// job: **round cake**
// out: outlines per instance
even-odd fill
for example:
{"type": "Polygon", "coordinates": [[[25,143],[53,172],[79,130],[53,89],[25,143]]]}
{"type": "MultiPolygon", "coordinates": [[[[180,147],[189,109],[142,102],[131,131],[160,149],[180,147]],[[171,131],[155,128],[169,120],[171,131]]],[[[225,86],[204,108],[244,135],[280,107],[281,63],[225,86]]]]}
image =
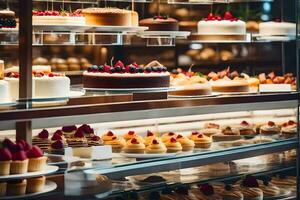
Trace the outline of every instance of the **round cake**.
{"type": "Polygon", "coordinates": [[[32,16],[33,25],[85,25],[85,18],[79,13],[72,13],[53,11],[34,11],[32,12],[33,18],[32,16]]]}
{"type": "Polygon", "coordinates": [[[82,14],[84,15],[86,19],[86,23],[89,25],[110,26],[134,26],[134,27],[138,26],[138,13],[134,11],[116,8],[87,8],[82,10],[82,14]]]}
{"type": "Polygon", "coordinates": [[[295,36],[296,34],[296,25],[295,23],[281,22],[275,22],[271,21],[269,22],[263,22],[259,24],[259,34],[262,35],[268,35],[266,36],[272,35],[276,35],[280,36],[285,35],[295,36]]]}
{"type": "Polygon", "coordinates": [[[170,18],[163,16],[156,16],[152,18],[148,18],[146,19],[140,20],[139,24],[140,26],[144,26],[149,27],[148,31],[178,31],[179,29],[178,22],[176,19],[170,18]]]}
{"type": "Polygon", "coordinates": [[[15,12],[14,12],[10,10],[0,10],[0,28],[14,28],[16,27],[15,12]]]}
{"type": "Polygon", "coordinates": [[[179,86],[175,87],[175,91],[168,92],[170,93],[168,94],[175,95],[180,95],[184,96],[191,95],[211,95],[212,91],[212,88],[210,84],[208,83],[195,83],[195,84],[179,86]]]}
{"type": "Polygon", "coordinates": [[[138,66],[136,63],[125,66],[120,60],[113,66],[105,65],[97,66],[93,66],[83,73],[83,84],[84,88],[105,88],[109,89],[140,88],[154,88],[169,87],[170,81],[170,75],[166,67],[162,66],[159,62],[153,61],[144,67],[138,66]]]}
{"type": "Polygon", "coordinates": [[[3,102],[8,102],[9,100],[9,91],[8,82],[4,80],[0,80],[0,103],[3,102]]]}
{"type": "Polygon", "coordinates": [[[249,84],[247,81],[243,80],[234,80],[221,79],[214,81],[210,81],[212,86],[212,90],[215,92],[249,92],[250,89],[249,84]]]}

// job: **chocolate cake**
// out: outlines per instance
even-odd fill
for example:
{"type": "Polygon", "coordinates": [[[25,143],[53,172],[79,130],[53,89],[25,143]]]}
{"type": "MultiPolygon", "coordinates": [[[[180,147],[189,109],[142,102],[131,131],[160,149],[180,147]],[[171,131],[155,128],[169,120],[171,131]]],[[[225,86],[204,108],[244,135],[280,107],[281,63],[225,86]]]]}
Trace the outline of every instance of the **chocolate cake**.
{"type": "Polygon", "coordinates": [[[139,24],[140,26],[144,26],[149,27],[148,31],[177,31],[179,30],[178,21],[175,19],[163,16],[156,16],[152,18],[148,18],[146,19],[140,20],[139,24]]]}

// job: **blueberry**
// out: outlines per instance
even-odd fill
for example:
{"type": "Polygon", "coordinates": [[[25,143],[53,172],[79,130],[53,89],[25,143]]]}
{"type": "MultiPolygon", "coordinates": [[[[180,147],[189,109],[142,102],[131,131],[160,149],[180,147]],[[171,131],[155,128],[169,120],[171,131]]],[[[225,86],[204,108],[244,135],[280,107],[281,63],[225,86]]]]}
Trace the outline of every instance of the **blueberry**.
{"type": "Polygon", "coordinates": [[[144,68],[138,68],[138,72],[141,73],[143,73],[144,72],[144,68]]]}
{"type": "Polygon", "coordinates": [[[116,71],[112,66],[110,69],[110,73],[115,73],[116,71]]]}
{"type": "Polygon", "coordinates": [[[116,72],[121,72],[122,70],[123,69],[119,66],[116,66],[115,69],[116,72]]]}
{"type": "Polygon", "coordinates": [[[104,70],[104,69],[103,65],[99,65],[101,66],[98,66],[98,71],[103,72],[104,70]]]}
{"type": "Polygon", "coordinates": [[[162,67],[162,71],[165,72],[167,71],[167,68],[166,67],[162,67]]]}
{"type": "Polygon", "coordinates": [[[91,65],[91,69],[96,71],[97,69],[98,71],[98,66],[97,65],[93,65],[92,67],[91,65]]]}
{"type": "Polygon", "coordinates": [[[158,71],[158,67],[152,67],[152,71],[155,72],[157,72],[158,71]]]}
{"type": "Polygon", "coordinates": [[[129,71],[131,73],[136,73],[136,68],[134,66],[130,66],[129,71]]]}
{"type": "Polygon", "coordinates": [[[150,73],[151,71],[152,73],[152,68],[151,67],[147,67],[146,66],[145,71],[150,73]]]}
{"type": "Polygon", "coordinates": [[[157,71],[160,72],[162,71],[162,67],[157,67],[157,71]]]}

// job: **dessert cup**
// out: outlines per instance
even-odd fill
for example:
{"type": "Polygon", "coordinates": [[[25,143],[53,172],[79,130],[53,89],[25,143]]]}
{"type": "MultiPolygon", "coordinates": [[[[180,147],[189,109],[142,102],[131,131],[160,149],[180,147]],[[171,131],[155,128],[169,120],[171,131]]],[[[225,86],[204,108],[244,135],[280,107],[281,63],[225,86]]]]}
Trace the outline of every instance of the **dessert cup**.
{"type": "Polygon", "coordinates": [[[10,170],[10,174],[22,174],[27,173],[28,169],[28,164],[29,160],[27,159],[23,160],[16,160],[11,162],[10,170]]]}
{"type": "Polygon", "coordinates": [[[33,172],[40,171],[44,170],[44,169],[46,165],[47,157],[45,156],[41,156],[43,157],[33,158],[29,158],[28,167],[28,172],[33,172]]]}
{"type": "Polygon", "coordinates": [[[145,151],[147,152],[145,153],[154,154],[162,154],[167,152],[167,148],[166,147],[160,140],[156,139],[155,139],[153,140],[152,140],[151,144],[150,144],[147,146],[145,151]]]}
{"type": "Polygon", "coordinates": [[[11,174],[10,173],[10,169],[11,161],[0,161],[0,175],[2,176],[11,174]]]}
{"type": "Polygon", "coordinates": [[[43,189],[45,185],[46,180],[45,176],[40,176],[42,177],[39,177],[27,179],[27,182],[26,193],[32,193],[41,192],[43,189]]]}
{"type": "Polygon", "coordinates": [[[6,192],[7,196],[14,196],[25,195],[26,191],[27,182],[26,179],[24,179],[20,181],[7,182],[7,187],[6,192]]]}

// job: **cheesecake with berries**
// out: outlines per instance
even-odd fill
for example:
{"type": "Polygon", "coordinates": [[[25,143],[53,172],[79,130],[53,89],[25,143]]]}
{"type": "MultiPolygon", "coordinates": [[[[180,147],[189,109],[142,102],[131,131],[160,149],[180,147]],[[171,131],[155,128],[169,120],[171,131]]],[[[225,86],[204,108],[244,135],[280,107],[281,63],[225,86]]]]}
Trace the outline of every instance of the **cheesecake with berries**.
{"type": "Polygon", "coordinates": [[[15,17],[15,12],[14,12],[10,10],[0,10],[0,29],[3,28],[15,28],[17,25],[15,17]]]}
{"type": "Polygon", "coordinates": [[[85,25],[85,19],[80,12],[70,12],[60,11],[62,12],[56,11],[52,11],[48,10],[44,11],[38,11],[34,10],[32,13],[33,16],[32,17],[33,25],[79,25],[85,25]]]}
{"type": "Polygon", "coordinates": [[[176,19],[170,18],[166,16],[156,16],[152,18],[148,18],[140,20],[139,25],[141,26],[145,26],[149,28],[148,30],[151,31],[178,31],[179,29],[178,21],[176,19]]]}
{"type": "Polygon", "coordinates": [[[157,61],[153,61],[143,67],[135,63],[127,65],[124,65],[120,60],[112,66],[107,65],[93,66],[83,73],[83,84],[84,88],[96,88],[111,89],[146,88],[158,88],[169,87],[170,81],[170,74],[164,66],[157,61]]]}

